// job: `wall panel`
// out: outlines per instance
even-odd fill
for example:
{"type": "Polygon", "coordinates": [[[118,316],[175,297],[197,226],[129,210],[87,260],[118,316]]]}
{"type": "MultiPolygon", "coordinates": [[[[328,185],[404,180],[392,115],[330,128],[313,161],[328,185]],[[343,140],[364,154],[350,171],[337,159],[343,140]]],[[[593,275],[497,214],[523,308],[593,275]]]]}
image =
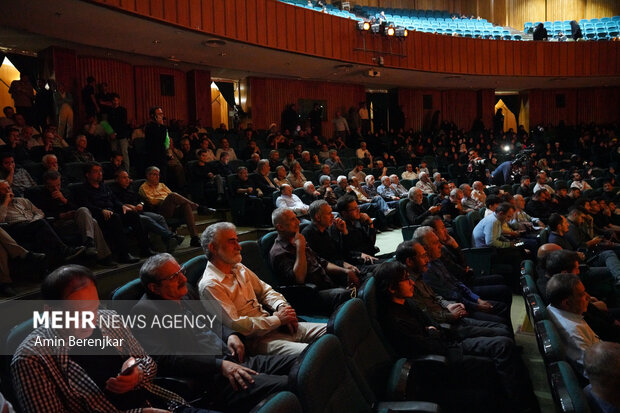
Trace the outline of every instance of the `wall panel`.
{"type": "Polygon", "coordinates": [[[210,72],[195,70],[187,73],[187,85],[188,107],[188,121],[193,121],[200,120],[201,126],[211,126],[212,115],[211,98],[211,79],[210,72]]]}
{"type": "MultiPolygon", "coordinates": [[[[117,60],[92,57],[78,57],[77,62],[77,81],[79,86],[79,90],[86,85],[86,78],[92,75],[95,79],[97,84],[104,82],[108,84],[108,91],[118,93],[121,99],[121,105],[127,109],[128,115],[128,119],[136,119],[135,91],[133,69],[130,64],[117,60]]],[[[74,94],[74,102],[80,104],[80,108],[82,109],[81,103],[80,94],[74,94]]],[[[143,120],[138,116],[137,121],[143,120]]],[[[84,114],[81,109],[79,113],[84,114]]]]}
{"type": "MultiPolygon", "coordinates": [[[[207,33],[262,46],[365,65],[372,64],[372,59],[382,55],[386,67],[468,74],[531,76],[592,76],[617,74],[620,66],[620,43],[541,43],[467,39],[414,32],[406,39],[386,38],[356,31],[353,21],[312,11],[273,0],[148,0],[148,9],[134,1],[110,3],[105,0],[91,0],[156,19],[166,19],[171,23],[197,30],[196,23],[207,33]],[[367,52],[353,50],[362,48],[365,39],[367,52]]],[[[408,5],[421,9],[428,8],[470,12],[475,9],[479,13],[506,14],[521,19],[536,20],[535,12],[547,17],[543,0],[470,0],[409,0],[408,5]]],[[[594,10],[606,10],[620,15],[620,1],[612,2],[605,0],[547,0],[562,13],[573,12],[581,7],[572,3],[584,4],[594,10]],[[588,6],[595,3],[601,7],[588,6]]],[[[378,1],[374,4],[385,6],[403,4],[395,0],[390,3],[378,1]]]]}
{"type": "Polygon", "coordinates": [[[574,125],[578,123],[608,123],[617,122],[619,117],[618,110],[620,103],[620,88],[616,87],[604,88],[564,89],[531,90],[529,93],[530,105],[530,125],[543,124],[557,124],[561,121],[569,125],[574,125]],[[556,95],[565,95],[565,108],[558,108],[556,102],[556,95]]]}
{"type": "Polygon", "coordinates": [[[160,105],[163,107],[165,114],[168,119],[188,119],[187,91],[186,74],[178,70],[149,66],[134,66],[135,85],[136,117],[139,122],[145,120],[148,116],[148,111],[151,106],[160,105]],[[161,74],[172,75],[174,79],[175,96],[161,96],[160,77],[161,74]]]}
{"type": "Polygon", "coordinates": [[[332,121],[337,110],[346,112],[353,102],[360,102],[365,100],[365,90],[363,86],[323,82],[317,82],[264,78],[249,78],[250,96],[250,106],[252,113],[252,120],[256,128],[266,128],[272,121],[280,125],[281,113],[287,103],[296,103],[298,99],[314,99],[327,101],[327,122],[323,122],[323,134],[330,137],[332,133],[332,121]]]}

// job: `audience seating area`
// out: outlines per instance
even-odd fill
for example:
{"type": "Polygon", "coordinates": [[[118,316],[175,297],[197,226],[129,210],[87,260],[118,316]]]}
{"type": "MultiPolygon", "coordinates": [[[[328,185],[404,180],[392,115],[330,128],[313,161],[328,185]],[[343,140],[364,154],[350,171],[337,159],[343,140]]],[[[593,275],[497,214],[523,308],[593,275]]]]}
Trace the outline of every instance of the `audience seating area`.
{"type": "MultiPolygon", "coordinates": [[[[620,16],[586,19],[582,19],[578,21],[584,38],[588,40],[608,40],[617,37],[620,33],[620,16]]],[[[572,31],[569,20],[564,21],[526,22],[524,25],[524,31],[527,33],[532,33],[535,27],[542,23],[547,31],[549,36],[555,39],[559,38],[561,32],[567,37],[572,39],[572,31]]]]}

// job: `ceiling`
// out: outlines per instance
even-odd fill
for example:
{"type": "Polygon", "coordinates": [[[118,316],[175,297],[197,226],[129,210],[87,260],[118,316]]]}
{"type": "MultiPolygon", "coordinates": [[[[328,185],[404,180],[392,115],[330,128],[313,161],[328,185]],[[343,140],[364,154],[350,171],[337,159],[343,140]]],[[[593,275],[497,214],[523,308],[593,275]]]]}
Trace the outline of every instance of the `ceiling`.
{"type": "Polygon", "coordinates": [[[491,89],[515,91],[539,88],[594,87],[620,86],[620,76],[559,78],[545,77],[488,76],[435,73],[354,64],[333,60],[286,52],[223,39],[225,44],[218,47],[205,46],[204,42],[217,37],[156,22],[79,0],[24,0],[4,2],[0,16],[0,47],[33,54],[53,45],[75,49],[79,55],[98,56],[122,60],[134,64],[150,64],[187,70],[196,69],[209,70],[214,78],[238,80],[251,76],[276,77],[360,84],[373,89],[385,89],[400,86],[416,88],[459,89],[491,89]],[[368,77],[369,68],[379,71],[381,77],[368,77]]]}

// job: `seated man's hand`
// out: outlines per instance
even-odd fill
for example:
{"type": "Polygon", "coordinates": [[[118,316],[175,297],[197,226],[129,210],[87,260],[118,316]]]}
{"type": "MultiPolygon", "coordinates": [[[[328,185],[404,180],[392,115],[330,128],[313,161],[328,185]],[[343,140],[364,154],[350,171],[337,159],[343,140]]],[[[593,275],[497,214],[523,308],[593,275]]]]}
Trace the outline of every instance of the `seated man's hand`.
{"type": "Polygon", "coordinates": [[[366,264],[375,264],[373,263],[379,259],[375,257],[364,253],[361,253],[360,257],[364,262],[366,264]]]}
{"type": "Polygon", "coordinates": [[[306,241],[304,236],[300,233],[298,231],[295,236],[293,241],[295,245],[298,250],[305,250],[306,245],[306,241]]]}
{"type": "Polygon", "coordinates": [[[346,271],[347,278],[347,282],[349,285],[353,284],[354,286],[359,287],[360,283],[359,278],[356,272],[350,269],[344,271],[346,271]]]}
{"type": "Polygon", "coordinates": [[[113,211],[108,210],[103,208],[102,213],[104,220],[109,220],[113,214],[113,211]]]}
{"type": "Polygon", "coordinates": [[[447,306],[448,312],[449,310],[451,314],[457,318],[461,318],[467,316],[467,312],[464,305],[461,303],[452,303],[447,306]]]}
{"type": "Polygon", "coordinates": [[[485,312],[490,312],[493,308],[492,304],[480,298],[478,300],[478,310],[485,312]]]}
{"type": "Polygon", "coordinates": [[[273,315],[277,316],[279,318],[282,325],[289,326],[289,330],[290,330],[292,334],[296,332],[298,324],[298,321],[295,310],[289,305],[281,305],[273,315]]]}
{"type": "Polygon", "coordinates": [[[233,356],[240,362],[244,362],[245,349],[244,345],[240,338],[236,334],[232,334],[228,337],[227,344],[228,348],[231,352],[233,356]]]}
{"type": "Polygon", "coordinates": [[[336,217],[333,222],[334,227],[340,232],[345,234],[345,236],[347,232],[347,228],[346,223],[342,218],[336,217]]]}
{"type": "MultiPolygon", "coordinates": [[[[136,388],[141,382],[143,375],[142,366],[137,365],[127,374],[121,375],[120,373],[115,377],[108,378],[105,389],[113,393],[120,394],[126,393],[136,388]]],[[[130,367],[136,364],[136,360],[134,357],[130,357],[122,364],[121,372],[130,367]]]]}
{"type": "Polygon", "coordinates": [[[372,220],[368,214],[364,213],[360,213],[360,221],[364,224],[371,224],[372,222],[372,220]]]}
{"type": "Polygon", "coordinates": [[[254,378],[253,380],[252,375],[256,375],[259,373],[255,371],[246,367],[227,360],[222,360],[222,375],[228,379],[231,385],[235,391],[248,388],[248,383],[250,384],[254,383],[254,378]]]}

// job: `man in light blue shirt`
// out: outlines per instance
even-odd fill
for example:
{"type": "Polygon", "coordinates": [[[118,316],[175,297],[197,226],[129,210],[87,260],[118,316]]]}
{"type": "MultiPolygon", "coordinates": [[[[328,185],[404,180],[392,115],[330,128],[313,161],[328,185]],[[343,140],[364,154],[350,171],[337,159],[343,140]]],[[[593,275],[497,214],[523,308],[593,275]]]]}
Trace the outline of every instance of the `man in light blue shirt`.
{"type": "Polygon", "coordinates": [[[474,229],[472,234],[475,246],[476,247],[487,247],[506,248],[514,246],[514,243],[506,239],[502,235],[502,225],[511,219],[515,209],[510,203],[501,203],[496,209],[494,213],[487,216],[478,223],[474,229]]]}

